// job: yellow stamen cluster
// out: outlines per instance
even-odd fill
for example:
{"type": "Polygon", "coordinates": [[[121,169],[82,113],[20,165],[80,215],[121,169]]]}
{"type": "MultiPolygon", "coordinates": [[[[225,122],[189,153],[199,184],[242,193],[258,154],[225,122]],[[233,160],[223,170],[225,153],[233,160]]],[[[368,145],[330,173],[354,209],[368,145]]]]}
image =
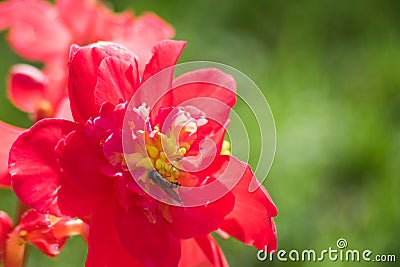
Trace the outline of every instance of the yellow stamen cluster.
{"type": "Polygon", "coordinates": [[[157,126],[155,132],[151,137],[146,135],[146,149],[148,157],[146,161],[150,162],[153,168],[168,181],[174,183],[178,183],[180,174],[179,169],[178,171],[179,160],[186,154],[187,150],[190,146],[186,144],[181,146],[178,145],[175,137],[173,136],[168,137],[162,133],[158,132],[157,126]]]}

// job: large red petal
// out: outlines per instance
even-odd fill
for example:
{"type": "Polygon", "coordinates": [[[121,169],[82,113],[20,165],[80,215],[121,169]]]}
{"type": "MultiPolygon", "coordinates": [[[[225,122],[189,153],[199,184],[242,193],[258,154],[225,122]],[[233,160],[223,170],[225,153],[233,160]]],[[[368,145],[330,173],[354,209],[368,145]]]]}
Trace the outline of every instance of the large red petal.
{"type": "Polygon", "coordinates": [[[56,8],[47,2],[39,0],[33,0],[23,1],[11,1],[0,4],[0,28],[6,27],[10,27],[9,41],[14,49],[22,56],[28,59],[50,62],[56,60],[66,60],[68,48],[72,41],[72,37],[69,31],[63,23],[56,8]]]}
{"type": "MultiPolygon", "coordinates": [[[[184,239],[206,235],[207,234],[218,229],[225,216],[231,212],[233,208],[235,200],[232,194],[229,193],[214,202],[208,203],[202,206],[192,207],[188,207],[170,206],[170,210],[172,222],[169,226],[171,230],[171,232],[179,238],[184,239]]],[[[185,195],[181,195],[183,203],[185,203],[186,197],[194,197],[205,198],[208,196],[201,196],[202,192],[197,190],[196,195],[189,196],[190,192],[185,195]]],[[[203,203],[207,203],[205,199],[203,203]]]]}
{"type": "Polygon", "coordinates": [[[0,187],[4,187],[7,188],[11,187],[11,183],[10,176],[8,170],[8,163],[9,151],[13,143],[16,139],[18,135],[22,133],[23,129],[12,126],[0,121],[0,137],[1,135],[0,142],[0,187]]]}
{"type": "Polygon", "coordinates": [[[42,213],[50,213],[57,216],[67,215],[73,217],[78,216],[88,216],[104,197],[97,194],[89,194],[85,191],[79,190],[69,182],[61,171],[58,160],[59,152],[54,151],[58,144],[70,133],[81,128],[78,124],[64,120],[56,119],[43,119],[37,123],[30,129],[20,135],[14,143],[10,151],[9,168],[12,179],[13,188],[18,197],[27,205],[36,209],[42,213]]]}
{"type": "MultiPolygon", "coordinates": [[[[226,216],[224,221],[221,226],[221,229],[248,245],[252,245],[259,249],[264,249],[266,245],[269,251],[275,251],[277,246],[275,225],[272,218],[277,215],[277,210],[271,198],[265,188],[261,185],[254,192],[250,193],[249,190],[250,183],[254,182],[256,178],[250,167],[247,166],[242,177],[232,191],[235,196],[235,205],[233,210],[230,214],[226,216]]],[[[238,160],[230,156],[221,156],[226,161],[238,161],[238,160]]]]}
{"type": "Polygon", "coordinates": [[[229,266],[221,249],[218,245],[214,238],[210,235],[209,235],[199,237],[186,240],[181,240],[182,251],[182,255],[178,266],[181,267],[195,266],[210,267],[227,267],[229,266]]]}
{"type": "Polygon", "coordinates": [[[122,101],[130,100],[130,99],[140,83],[136,60],[134,62],[130,63],[120,59],[112,57],[108,57],[101,62],[98,71],[97,83],[95,89],[95,101],[98,106],[100,106],[105,102],[109,102],[115,105],[119,104],[122,101]]]}
{"type": "Polygon", "coordinates": [[[14,143],[10,151],[9,166],[9,170],[12,177],[12,183],[14,191],[21,200],[29,206],[33,207],[44,213],[48,213],[59,214],[57,195],[60,183],[58,162],[54,150],[58,142],[69,133],[78,127],[76,124],[68,121],[51,119],[46,119],[40,121],[29,130],[21,134],[14,143]]]}
{"type": "Polygon", "coordinates": [[[152,216],[145,213],[146,211],[141,207],[136,206],[124,207],[118,204],[115,211],[116,212],[115,216],[117,231],[123,245],[129,253],[142,262],[145,266],[163,266],[167,267],[172,266],[177,266],[181,253],[179,240],[170,234],[166,225],[166,221],[162,218],[152,222],[152,216]],[[157,253],[155,258],[154,251],[158,252],[157,253]]]}
{"type": "Polygon", "coordinates": [[[164,40],[157,43],[152,50],[152,55],[145,67],[142,77],[142,82],[143,84],[135,94],[131,102],[134,106],[138,106],[145,102],[151,109],[152,116],[153,120],[157,116],[160,107],[171,107],[172,103],[172,95],[165,96],[167,91],[171,88],[174,72],[174,68],[171,66],[175,66],[181,53],[187,43],[183,41],[164,40]]]}
{"type": "Polygon", "coordinates": [[[113,43],[100,42],[87,46],[81,47],[74,45],[71,47],[69,63],[69,83],[68,87],[72,113],[75,121],[84,122],[92,116],[97,116],[100,106],[96,105],[94,93],[97,80],[98,69],[103,59],[110,56],[130,62],[134,64],[135,57],[132,53],[121,46],[113,43]]]}
{"type": "MultiPolygon", "coordinates": [[[[110,267],[133,266],[141,267],[146,265],[141,263],[130,254],[129,254],[120,241],[117,231],[115,221],[115,205],[114,201],[110,201],[94,214],[91,221],[88,245],[88,254],[86,262],[86,267],[91,267],[106,266],[110,267]]],[[[136,240],[135,236],[131,242],[140,242],[140,240],[136,240]]],[[[133,220],[132,224],[134,224],[133,220]]]]}

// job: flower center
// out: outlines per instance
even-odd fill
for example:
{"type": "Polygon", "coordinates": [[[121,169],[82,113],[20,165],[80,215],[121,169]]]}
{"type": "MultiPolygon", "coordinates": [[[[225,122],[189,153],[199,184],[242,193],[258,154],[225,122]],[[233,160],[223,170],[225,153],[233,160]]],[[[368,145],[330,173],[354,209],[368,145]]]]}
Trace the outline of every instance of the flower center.
{"type": "Polygon", "coordinates": [[[186,175],[186,172],[180,170],[180,162],[187,151],[191,146],[187,143],[179,144],[176,139],[174,135],[168,137],[168,136],[160,132],[158,126],[155,126],[153,131],[149,134],[145,136],[146,148],[147,154],[153,168],[167,181],[173,184],[177,185],[181,185],[186,175]]]}

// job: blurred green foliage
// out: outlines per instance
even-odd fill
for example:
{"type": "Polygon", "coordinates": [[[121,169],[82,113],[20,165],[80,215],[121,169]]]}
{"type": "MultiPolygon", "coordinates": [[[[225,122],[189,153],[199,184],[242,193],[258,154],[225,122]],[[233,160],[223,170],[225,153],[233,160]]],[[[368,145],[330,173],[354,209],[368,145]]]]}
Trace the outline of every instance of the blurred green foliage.
{"type": "MultiPolygon", "coordinates": [[[[265,183],[279,210],[276,220],[280,249],[314,249],[318,252],[329,247],[336,248],[336,240],[341,237],[346,238],[350,249],[370,249],[374,254],[395,254],[398,262],[400,258],[400,242],[398,229],[400,224],[400,39],[399,1],[350,1],[338,0],[316,1],[255,1],[235,0],[171,1],[151,0],[123,1],[113,0],[112,4],[119,12],[128,8],[139,14],[151,9],[176,27],[176,38],[189,41],[180,62],[203,60],[221,62],[241,70],[256,82],[268,100],[274,114],[277,130],[277,151],[273,167],[265,183]]],[[[308,262],[258,262],[255,249],[234,240],[219,240],[231,266],[315,266],[308,262]]],[[[34,249],[28,266],[83,266],[85,246],[78,237],[70,241],[60,257],[54,260],[47,259],[34,249]]],[[[4,94],[6,83],[1,82],[0,119],[21,126],[30,126],[26,115],[17,111],[9,104],[4,94]]],[[[6,45],[4,31],[1,35],[0,80],[4,81],[10,65],[21,61],[6,45]]],[[[0,207],[9,211],[13,209],[14,196],[2,190],[0,197],[0,207]]],[[[333,262],[326,260],[323,266],[355,266],[361,263],[333,262]]],[[[257,138],[257,131],[249,130],[250,138],[257,138]]],[[[394,262],[383,266],[397,266],[394,262]]]]}

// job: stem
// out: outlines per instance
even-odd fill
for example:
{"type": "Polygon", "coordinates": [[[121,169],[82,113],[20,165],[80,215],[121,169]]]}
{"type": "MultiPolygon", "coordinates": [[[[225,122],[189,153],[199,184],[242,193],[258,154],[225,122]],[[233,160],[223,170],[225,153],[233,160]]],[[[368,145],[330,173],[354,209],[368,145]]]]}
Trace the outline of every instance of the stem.
{"type": "Polygon", "coordinates": [[[24,266],[25,258],[25,254],[26,242],[20,238],[18,231],[13,231],[7,240],[6,243],[5,255],[4,264],[5,267],[22,267],[24,266]]]}
{"type": "Polygon", "coordinates": [[[20,222],[23,215],[29,208],[28,206],[23,203],[19,200],[17,200],[17,208],[15,216],[15,225],[18,225],[20,222]]]}
{"type": "MultiPolygon", "coordinates": [[[[19,232],[14,230],[10,235],[6,243],[5,261],[4,261],[5,267],[24,267],[28,257],[29,252],[29,248],[24,240],[19,237],[19,232]]],[[[17,207],[15,217],[15,226],[18,226],[24,213],[30,208],[19,200],[17,200],[17,207]]]]}

